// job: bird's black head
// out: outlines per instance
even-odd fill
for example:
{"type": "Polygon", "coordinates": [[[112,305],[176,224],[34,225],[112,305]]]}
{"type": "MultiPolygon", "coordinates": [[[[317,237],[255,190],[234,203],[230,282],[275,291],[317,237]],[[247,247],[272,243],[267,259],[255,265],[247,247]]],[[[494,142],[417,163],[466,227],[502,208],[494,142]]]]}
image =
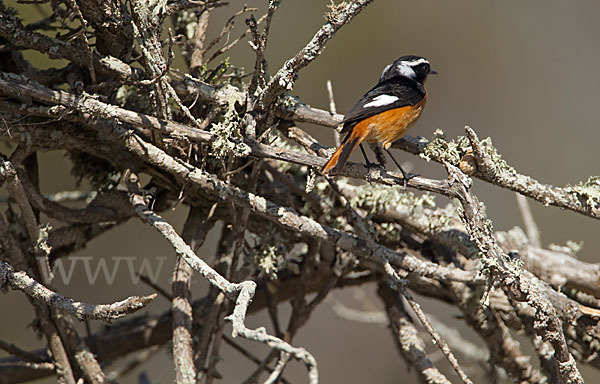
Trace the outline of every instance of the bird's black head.
{"type": "Polygon", "coordinates": [[[418,56],[408,55],[410,56],[404,56],[399,58],[385,68],[381,76],[380,81],[384,81],[397,76],[400,76],[412,79],[421,84],[423,84],[429,74],[434,74],[438,73],[431,69],[428,59],[418,56]]]}

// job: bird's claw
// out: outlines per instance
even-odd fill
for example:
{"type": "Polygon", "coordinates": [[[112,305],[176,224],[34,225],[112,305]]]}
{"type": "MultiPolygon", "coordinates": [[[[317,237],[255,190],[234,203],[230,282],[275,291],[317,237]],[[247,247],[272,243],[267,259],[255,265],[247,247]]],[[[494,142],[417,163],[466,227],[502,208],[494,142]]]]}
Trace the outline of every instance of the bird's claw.
{"type": "Polygon", "coordinates": [[[420,174],[416,173],[412,173],[406,172],[401,169],[401,170],[403,177],[403,184],[404,188],[406,188],[409,181],[414,178],[420,176],[420,174]]]}

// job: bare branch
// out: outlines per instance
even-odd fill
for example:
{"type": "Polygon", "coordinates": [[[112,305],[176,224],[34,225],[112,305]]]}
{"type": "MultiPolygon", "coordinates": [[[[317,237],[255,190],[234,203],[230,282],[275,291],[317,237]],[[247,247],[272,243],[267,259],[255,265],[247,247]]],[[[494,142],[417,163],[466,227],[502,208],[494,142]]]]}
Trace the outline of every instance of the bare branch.
{"type": "Polygon", "coordinates": [[[261,94],[258,99],[257,104],[260,108],[264,108],[272,103],[287,90],[291,90],[299,71],[315,59],[323,52],[325,45],[334,35],[339,29],[349,22],[374,0],[353,0],[340,9],[333,10],[328,16],[328,21],[313,37],[302,50],[299,51],[295,56],[284,63],[283,67],[275,74],[261,94]]]}
{"type": "Polygon", "coordinates": [[[525,196],[515,193],[518,205],[529,240],[532,245],[536,247],[541,248],[540,232],[535,222],[529,205],[525,196]]]}
{"type": "Polygon", "coordinates": [[[429,384],[450,384],[450,381],[434,366],[432,362],[427,356],[425,349],[425,343],[419,336],[418,332],[402,305],[397,294],[385,283],[378,284],[378,294],[385,304],[390,324],[390,329],[392,332],[397,346],[405,360],[410,364],[415,366],[423,381],[429,384]]]}
{"type": "Polygon", "coordinates": [[[29,352],[22,349],[13,344],[0,340],[0,349],[5,351],[28,362],[39,363],[46,363],[49,361],[46,359],[41,357],[34,354],[29,353],[29,352]]]}
{"type": "Polygon", "coordinates": [[[0,260],[0,287],[7,285],[13,289],[21,291],[28,295],[34,301],[45,304],[64,312],[71,314],[79,320],[92,319],[101,320],[109,322],[131,313],[135,312],[149,304],[156,296],[156,294],[145,296],[132,296],[127,299],[111,304],[89,304],[75,301],[50,290],[30,277],[24,272],[15,272],[10,265],[0,260]]]}
{"type": "MultiPolygon", "coordinates": [[[[173,273],[172,289],[173,293],[172,303],[173,321],[173,353],[177,383],[196,383],[197,373],[194,361],[192,323],[193,317],[190,286],[193,269],[178,254],[173,273]]],[[[183,228],[182,237],[196,253],[204,242],[207,232],[212,226],[212,218],[208,217],[208,213],[198,208],[192,207],[183,228]]]]}
{"type": "MultiPolygon", "coordinates": [[[[330,107],[330,111],[332,115],[336,115],[337,114],[337,110],[334,97],[333,91],[332,84],[330,80],[327,80],[327,84],[326,82],[328,94],[330,107]]],[[[337,129],[334,129],[334,132],[335,146],[338,147],[340,146],[341,142],[340,134],[337,129]]]]}

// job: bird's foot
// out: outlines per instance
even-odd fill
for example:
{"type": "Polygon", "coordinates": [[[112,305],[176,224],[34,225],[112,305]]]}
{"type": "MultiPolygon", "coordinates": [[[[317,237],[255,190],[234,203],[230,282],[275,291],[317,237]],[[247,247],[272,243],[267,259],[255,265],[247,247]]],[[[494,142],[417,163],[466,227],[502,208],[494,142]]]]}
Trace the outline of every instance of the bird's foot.
{"type": "Polygon", "coordinates": [[[367,176],[366,180],[370,183],[372,183],[375,179],[376,174],[381,173],[382,170],[386,170],[384,169],[386,168],[377,163],[370,162],[366,162],[367,172],[367,176]]]}
{"type": "Polygon", "coordinates": [[[414,178],[419,176],[421,175],[417,173],[413,173],[405,172],[401,167],[400,169],[403,176],[403,187],[406,188],[409,181],[414,178]]]}

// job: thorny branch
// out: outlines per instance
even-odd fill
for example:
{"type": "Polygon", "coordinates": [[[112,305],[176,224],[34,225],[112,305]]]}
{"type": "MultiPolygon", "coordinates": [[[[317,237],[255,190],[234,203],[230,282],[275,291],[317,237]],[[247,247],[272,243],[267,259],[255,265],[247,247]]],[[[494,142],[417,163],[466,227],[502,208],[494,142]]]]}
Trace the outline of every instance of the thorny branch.
{"type": "Polygon", "coordinates": [[[415,366],[422,381],[447,384],[445,374],[425,352],[425,344],[403,307],[402,294],[464,382],[471,382],[453,354],[411,292],[455,305],[488,346],[490,369],[502,368],[514,382],[583,383],[576,361],[600,368],[598,319],[600,312],[599,266],[579,261],[567,250],[542,248],[532,216],[520,198],[527,236],[519,229],[493,233],[480,201],[470,190],[471,176],[545,203],[600,219],[600,197],[598,177],[575,186],[557,187],[540,183],[508,166],[488,139],[480,140],[468,126],[465,136],[449,141],[439,132],[434,139],[405,137],[393,146],[446,166],[448,179],[412,178],[407,187],[459,200],[460,206],[436,207],[431,194],[417,196],[402,190],[399,174],[350,163],[336,182],[315,174],[331,151],[293,124],[306,121],[335,129],[343,118],[336,113],[330,84],[330,112],[313,108],[285,93],[292,89],[299,72],[319,56],[332,36],[373,1],[357,0],[331,5],[324,24],[307,44],[271,76],[269,72],[267,43],[280,1],[270,0],[263,16],[248,18],[248,29],[231,42],[220,43],[234,31],[234,19],[253,8],[232,13],[219,34],[204,45],[210,10],[228,5],[220,1],[179,1],[99,3],[85,0],[67,2],[44,21],[26,24],[0,1],[0,137],[12,153],[1,156],[0,183],[6,183],[10,198],[0,198],[7,208],[0,222],[0,285],[25,292],[32,304],[49,347],[30,353],[1,340],[0,347],[13,355],[0,361],[0,383],[17,383],[56,374],[60,383],[106,382],[103,367],[131,352],[144,351],[130,365],[141,365],[150,352],[172,340],[177,383],[215,380],[225,318],[232,323],[232,335],[257,341],[273,348],[264,362],[226,337],[222,339],[260,366],[250,378],[256,381],[264,370],[270,373],[266,383],[277,382],[291,357],[306,364],[310,383],[318,383],[317,360],[306,349],[291,346],[294,335],[333,288],[377,282],[396,343],[407,364],[415,366]],[[146,306],[156,294],[105,305],[86,304],[64,297],[41,278],[38,260],[44,268],[136,215],[169,240],[177,255],[173,293],[165,292],[173,307],[160,314],[132,316],[110,328],[81,338],[64,314],[110,322],[146,306]],[[66,150],[78,178],[89,180],[92,190],[46,197],[40,189],[36,163],[39,151],[66,150]],[[255,57],[254,69],[246,86],[240,86],[244,76],[227,60],[210,69],[209,63],[250,34],[255,57]],[[196,254],[209,226],[221,220],[223,246],[213,262],[196,254]],[[66,67],[40,71],[20,53],[24,48],[69,61],[66,67]],[[159,212],[178,206],[190,206],[190,215],[181,237],[159,212]],[[253,330],[245,326],[246,316],[268,306],[277,335],[269,335],[263,327],[253,330]],[[193,272],[205,277],[213,287],[205,297],[192,302],[189,285],[193,272]],[[540,361],[540,371],[511,336],[513,330],[529,336],[540,361]],[[192,71],[204,82],[171,68],[174,49],[179,44],[192,71]],[[286,332],[280,329],[277,303],[291,301],[293,312],[286,332]],[[161,40],[165,17],[172,16],[178,35],[161,40]],[[71,194],[83,208],[66,205],[71,194]],[[207,59],[204,55],[218,44],[223,44],[207,59]],[[55,38],[38,30],[56,30],[55,38]],[[142,186],[142,175],[152,180],[142,186]],[[73,29],[67,20],[79,20],[73,29]],[[47,216],[56,222],[49,228],[47,216]],[[397,291],[388,286],[390,277],[397,291]]]}

